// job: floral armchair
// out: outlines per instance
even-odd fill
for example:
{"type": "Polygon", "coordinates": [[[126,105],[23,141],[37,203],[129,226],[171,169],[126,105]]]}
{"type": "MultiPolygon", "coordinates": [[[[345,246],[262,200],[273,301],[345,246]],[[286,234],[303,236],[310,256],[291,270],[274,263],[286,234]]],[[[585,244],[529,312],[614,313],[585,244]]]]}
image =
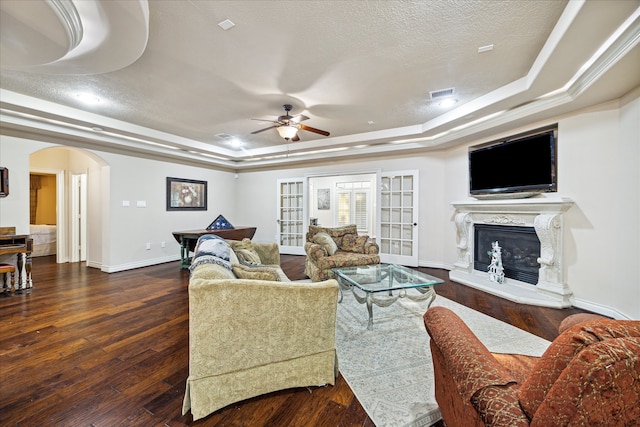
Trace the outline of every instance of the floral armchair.
{"type": "Polygon", "coordinates": [[[334,278],[333,268],[350,267],[375,264],[380,264],[379,247],[368,235],[358,235],[357,226],[353,224],[335,228],[328,228],[311,225],[306,235],[306,240],[304,248],[307,255],[305,263],[305,274],[314,282],[321,281],[334,278]]]}
{"type": "Polygon", "coordinates": [[[436,398],[445,424],[452,426],[577,426],[595,425],[622,426],[640,425],[640,321],[603,319],[591,320],[584,316],[564,322],[560,329],[566,328],[551,344],[541,357],[490,353],[458,316],[445,307],[433,307],[424,314],[425,327],[431,338],[430,345],[433,358],[436,398]]]}

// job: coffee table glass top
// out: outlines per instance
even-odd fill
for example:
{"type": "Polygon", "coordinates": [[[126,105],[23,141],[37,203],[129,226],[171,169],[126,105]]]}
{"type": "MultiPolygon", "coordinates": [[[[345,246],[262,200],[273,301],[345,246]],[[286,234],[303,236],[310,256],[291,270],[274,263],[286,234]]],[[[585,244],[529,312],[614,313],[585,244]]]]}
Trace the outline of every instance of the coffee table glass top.
{"type": "Polygon", "coordinates": [[[334,272],[347,284],[354,286],[368,293],[404,289],[429,287],[438,284],[445,283],[442,279],[402,266],[390,264],[378,264],[374,265],[334,269],[334,272]]]}

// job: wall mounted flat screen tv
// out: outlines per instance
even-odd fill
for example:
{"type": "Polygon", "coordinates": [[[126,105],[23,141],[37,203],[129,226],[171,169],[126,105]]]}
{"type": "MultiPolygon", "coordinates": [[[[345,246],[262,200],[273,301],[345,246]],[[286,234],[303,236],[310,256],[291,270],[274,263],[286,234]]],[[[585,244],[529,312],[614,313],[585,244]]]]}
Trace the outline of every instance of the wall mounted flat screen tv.
{"type": "Polygon", "coordinates": [[[543,130],[535,131],[524,136],[519,136],[469,148],[469,163],[470,195],[476,197],[529,197],[542,192],[557,192],[557,152],[556,148],[557,138],[557,128],[546,128],[543,130]]]}

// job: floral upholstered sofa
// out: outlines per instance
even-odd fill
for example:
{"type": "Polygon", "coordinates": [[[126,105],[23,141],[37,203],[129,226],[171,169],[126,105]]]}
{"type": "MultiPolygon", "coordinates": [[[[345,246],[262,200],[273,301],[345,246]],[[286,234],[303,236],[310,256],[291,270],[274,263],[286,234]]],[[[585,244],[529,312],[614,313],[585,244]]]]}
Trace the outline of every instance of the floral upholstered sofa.
{"type": "Polygon", "coordinates": [[[431,307],[424,315],[425,326],[431,338],[430,343],[434,369],[436,399],[444,421],[449,426],[632,426],[640,426],[640,321],[607,319],[602,317],[580,315],[561,324],[560,333],[541,357],[490,353],[456,314],[444,307],[431,307]]]}
{"type": "Polygon", "coordinates": [[[368,235],[358,235],[357,226],[353,224],[335,228],[328,228],[310,225],[307,234],[304,248],[307,255],[305,263],[305,274],[314,282],[335,278],[332,269],[336,268],[380,264],[379,247],[368,235]]]}
{"type": "Polygon", "coordinates": [[[245,238],[243,242],[205,239],[212,241],[198,242],[194,254],[189,285],[189,370],[183,404],[183,415],[190,410],[195,421],[232,403],[263,394],[288,388],[334,384],[337,371],[337,359],[335,341],[338,284],[334,279],[318,283],[292,283],[281,270],[278,246],[274,243],[255,243],[245,238]]]}

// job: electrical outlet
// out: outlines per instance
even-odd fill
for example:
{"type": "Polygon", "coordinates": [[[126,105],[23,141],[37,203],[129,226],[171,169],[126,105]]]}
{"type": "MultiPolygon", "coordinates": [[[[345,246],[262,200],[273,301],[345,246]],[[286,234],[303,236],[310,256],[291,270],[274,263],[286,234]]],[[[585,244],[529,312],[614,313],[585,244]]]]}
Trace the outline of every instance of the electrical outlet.
{"type": "Polygon", "coordinates": [[[163,240],[161,243],[161,248],[165,248],[165,243],[163,240]]]}
{"type": "Polygon", "coordinates": [[[151,248],[151,243],[146,243],[146,250],[150,250],[151,248]]]}

